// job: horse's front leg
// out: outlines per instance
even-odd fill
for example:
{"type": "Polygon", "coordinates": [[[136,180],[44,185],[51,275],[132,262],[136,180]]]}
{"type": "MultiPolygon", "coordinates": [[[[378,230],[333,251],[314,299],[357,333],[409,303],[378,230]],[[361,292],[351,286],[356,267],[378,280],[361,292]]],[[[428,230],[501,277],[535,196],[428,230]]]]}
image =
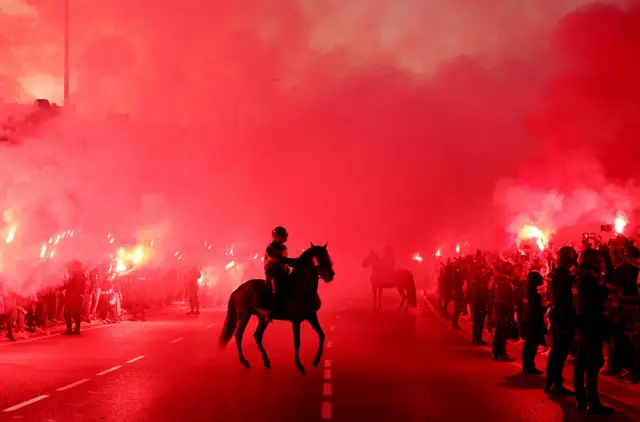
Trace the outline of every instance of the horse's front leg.
{"type": "Polygon", "coordinates": [[[301,322],[295,319],[292,323],[294,343],[295,355],[295,363],[297,368],[300,372],[305,373],[305,370],[300,359],[300,351],[301,337],[300,339],[301,331],[301,322]]]}
{"type": "Polygon", "coordinates": [[[377,291],[378,295],[378,311],[382,310],[381,309],[381,303],[383,290],[382,288],[378,288],[377,291]]]}
{"type": "Polygon", "coordinates": [[[262,317],[259,317],[259,322],[255,332],[254,337],[260,352],[262,356],[264,365],[267,369],[271,368],[270,360],[262,342],[264,333],[268,327],[268,323],[266,319],[262,317]]]}
{"type": "Polygon", "coordinates": [[[314,313],[308,320],[309,323],[314,330],[319,336],[319,343],[316,355],[313,361],[313,366],[316,367],[318,366],[321,360],[323,353],[324,344],[325,338],[325,334],[322,329],[317,316],[317,313],[314,313]]]}

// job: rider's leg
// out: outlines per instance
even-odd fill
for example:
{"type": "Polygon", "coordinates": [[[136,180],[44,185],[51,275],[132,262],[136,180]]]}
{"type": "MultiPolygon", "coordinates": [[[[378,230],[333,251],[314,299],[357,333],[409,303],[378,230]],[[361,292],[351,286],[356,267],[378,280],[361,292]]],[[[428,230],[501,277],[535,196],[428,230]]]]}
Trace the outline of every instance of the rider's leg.
{"type": "MultiPolygon", "coordinates": [[[[272,291],[269,296],[265,296],[270,292],[264,292],[265,294],[263,297],[262,301],[267,302],[267,308],[271,308],[273,305],[273,277],[267,277],[267,285],[272,286],[272,291]]],[[[270,313],[269,309],[266,309],[261,306],[256,307],[256,312],[269,321],[271,320],[270,313]]]]}

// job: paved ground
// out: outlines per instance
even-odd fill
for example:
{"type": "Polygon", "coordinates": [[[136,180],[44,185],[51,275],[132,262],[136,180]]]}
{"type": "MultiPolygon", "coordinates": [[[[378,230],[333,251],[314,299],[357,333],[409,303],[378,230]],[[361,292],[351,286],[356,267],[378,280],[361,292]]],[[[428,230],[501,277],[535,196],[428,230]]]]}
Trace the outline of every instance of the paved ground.
{"type": "MultiPolygon", "coordinates": [[[[196,317],[173,315],[143,323],[127,323],[90,330],[77,337],[54,336],[0,348],[0,410],[1,420],[54,421],[310,421],[328,419],[342,421],[574,421],[595,419],[575,412],[572,399],[553,403],[541,390],[541,378],[521,375],[513,365],[492,361],[488,350],[473,347],[426,306],[414,315],[401,315],[389,310],[376,315],[371,314],[369,297],[360,301],[332,303],[332,308],[321,311],[321,321],[327,334],[326,358],[319,369],[310,366],[318,338],[308,326],[303,327],[303,358],[309,372],[301,375],[294,370],[290,325],[278,321],[266,332],[265,345],[271,357],[273,369],[264,370],[252,337],[254,322],[248,329],[245,351],[254,368],[245,370],[237,362],[233,345],[222,353],[215,346],[225,313],[211,309],[196,317]]],[[[639,420],[631,408],[608,419],[619,421],[639,420]]]]}

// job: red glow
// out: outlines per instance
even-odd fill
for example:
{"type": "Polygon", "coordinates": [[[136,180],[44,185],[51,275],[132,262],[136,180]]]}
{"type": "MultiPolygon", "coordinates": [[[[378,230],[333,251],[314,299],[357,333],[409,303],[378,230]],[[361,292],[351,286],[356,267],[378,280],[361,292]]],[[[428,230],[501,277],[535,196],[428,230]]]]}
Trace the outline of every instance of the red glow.
{"type": "MultiPolygon", "coordinates": [[[[435,243],[462,240],[483,249],[509,246],[520,229],[529,222],[556,231],[581,225],[608,223],[620,212],[631,222],[638,207],[638,128],[639,65],[635,54],[640,48],[638,7],[579,6],[588,2],[562,0],[534,13],[531,5],[507,9],[507,1],[412,3],[399,15],[396,2],[385,0],[372,7],[354,0],[312,8],[288,1],[265,9],[260,2],[181,8],[178,20],[175,4],[142,1],[118,5],[107,2],[72,2],[71,49],[71,100],[77,112],[65,112],[40,126],[20,126],[20,144],[8,147],[0,157],[3,217],[0,267],[15,290],[22,288],[29,266],[59,266],[72,257],[95,263],[125,244],[153,247],[153,258],[143,265],[187,265],[228,245],[226,252],[239,262],[239,243],[247,243],[248,256],[261,255],[274,226],[284,224],[290,232],[290,252],[306,248],[310,240],[328,241],[335,259],[349,263],[361,260],[360,251],[391,243],[408,262],[414,250],[468,253],[467,243],[435,243]]],[[[40,95],[61,103],[63,13],[58,2],[14,0],[3,6],[0,22],[12,35],[0,43],[3,55],[2,97],[9,103],[23,102],[28,105],[1,104],[0,113],[21,122],[34,113],[33,100],[40,95]]],[[[345,263],[342,271],[357,271],[345,263]]]]}

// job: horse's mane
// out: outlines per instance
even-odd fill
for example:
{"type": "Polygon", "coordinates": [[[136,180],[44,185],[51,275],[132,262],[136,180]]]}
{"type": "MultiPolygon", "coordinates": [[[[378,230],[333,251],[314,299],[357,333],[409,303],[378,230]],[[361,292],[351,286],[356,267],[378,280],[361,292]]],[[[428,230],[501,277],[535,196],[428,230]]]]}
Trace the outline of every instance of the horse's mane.
{"type": "Polygon", "coordinates": [[[303,251],[301,254],[297,259],[303,262],[310,262],[315,256],[315,254],[318,248],[322,248],[320,247],[322,246],[314,245],[309,248],[303,251]]]}

